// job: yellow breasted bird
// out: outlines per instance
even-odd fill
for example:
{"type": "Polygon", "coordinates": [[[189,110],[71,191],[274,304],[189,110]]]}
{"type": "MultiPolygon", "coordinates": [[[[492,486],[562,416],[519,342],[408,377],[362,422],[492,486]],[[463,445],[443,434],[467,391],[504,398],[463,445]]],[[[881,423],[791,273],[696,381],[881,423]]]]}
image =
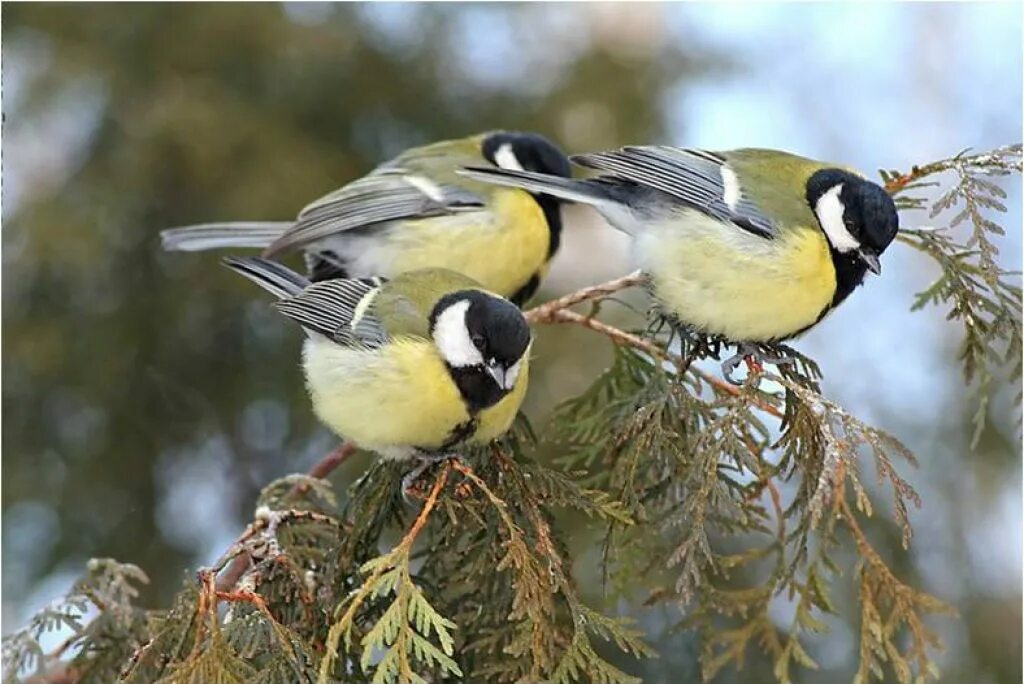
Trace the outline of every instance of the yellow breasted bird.
{"type": "Polygon", "coordinates": [[[304,207],[295,221],[210,223],[162,231],[163,248],[171,251],[198,251],[217,248],[263,248],[263,257],[273,257],[293,248],[305,252],[310,279],[316,281],[341,277],[392,277],[407,271],[425,268],[445,268],[469,275],[486,289],[523,304],[536,290],[558,248],[562,225],[559,201],[553,196],[477,182],[457,175],[459,167],[489,165],[495,168],[533,171],[560,176],[570,175],[569,160],[548,139],[534,133],[492,132],[410,149],[370,172],[304,207]]]}
{"type": "Polygon", "coordinates": [[[666,313],[687,328],[738,343],[741,354],[725,363],[734,365],[741,355],[756,355],[755,344],[782,341],[806,331],[839,305],[864,279],[867,269],[880,274],[880,256],[898,233],[896,205],[883,188],[847,168],[775,150],[753,149],[713,152],[661,146],[635,146],[613,151],[573,156],[571,161],[600,172],[594,179],[573,180],[517,170],[477,168],[464,171],[467,177],[592,205],[613,226],[631,235],[638,264],[648,274],[655,299],[666,313]]]}
{"type": "Polygon", "coordinates": [[[448,455],[461,445],[490,442],[509,430],[527,389],[531,333],[520,310],[507,300],[487,291],[465,275],[441,269],[424,269],[407,272],[388,280],[378,278],[334,279],[313,283],[278,263],[258,258],[226,258],[225,264],[277,296],[276,309],[306,330],[302,364],[314,410],[322,422],[340,436],[392,460],[418,457],[425,460],[448,455]]]}

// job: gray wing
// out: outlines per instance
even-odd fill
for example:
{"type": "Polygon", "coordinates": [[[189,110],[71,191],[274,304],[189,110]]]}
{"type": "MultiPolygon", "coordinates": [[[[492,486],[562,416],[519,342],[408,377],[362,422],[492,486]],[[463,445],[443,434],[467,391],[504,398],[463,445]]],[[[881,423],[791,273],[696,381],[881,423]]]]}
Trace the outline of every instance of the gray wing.
{"type": "Polygon", "coordinates": [[[378,278],[363,278],[359,279],[336,279],[312,284],[297,295],[283,299],[274,305],[280,312],[298,323],[306,329],[323,335],[342,345],[370,349],[377,348],[388,342],[388,335],[379,321],[373,314],[373,300],[385,280],[378,278]]]}
{"type": "Polygon", "coordinates": [[[716,219],[733,223],[745,230],[765,238],[773,238],[777,232],[774,222],[762,212],[754,202],[743,196],[736,176],[723,157],[707,151],[677,148],[666,146],[632,146],[609,152],[574,155],[572,161],[582,166],[605,172],[614,178],[639,184],[670,195],[684,204],[703,212],[716,219]]]}
{"type": "Polygon", "coordinates": [[[437,183],[423,176],[396,167],[383,167],[311,203],[301,211],[294,225],[268,247],[265,255],[269,256],[289,248],[303,246],[334,234],[354,229],[401,219],[424,218],[480,209],[484,206],[484,198],[457,185],[437,183]]]}

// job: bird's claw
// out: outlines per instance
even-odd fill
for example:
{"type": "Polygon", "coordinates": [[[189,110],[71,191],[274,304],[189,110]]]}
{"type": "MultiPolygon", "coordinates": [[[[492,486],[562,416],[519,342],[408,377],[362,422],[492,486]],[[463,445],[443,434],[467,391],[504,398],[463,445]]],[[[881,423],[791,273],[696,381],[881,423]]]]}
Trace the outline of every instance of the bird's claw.
{"type": "Polygon", "coordinates": [[[763,364],[769,364],[777,366],[796,362],[793,357],[777,355],[769,355],[762,351],[757,345],[742,343],[737,346],[737,353],[723,361],[721,365],[724,378],[733,385],[741,386],[745,383],[736,379],[731,376],[741,362],[745,363],[749,373],[762,373],[764,369],[763,364]]]}
{"type": "Polygon", "coordinates": [[[721,367],[724,378],[730,383],[734,385],[742,385],[743,381],[738,381],[732,377],[732,374],[738,366],[741,361],[744,357],[743,353],[738,353],[722,362],[721,367]]]}
{"type": "Polygon", "coordinates": [[[413,499],[422,499],[425,492],[424,489],[418,486],[419,479],[428,468],[436,462],[435,460],[422,459],[416,467],[403,477],[401,484],[401,492],[405,504],[413,505],[413,499]]]}
{"type": "Polygon", "coordinates": [[[452,457],[449,453],[441,456],[433,455],[421,455],[419,458],[419,464],[403,477],[401,485],[401,491],[403,499],[406,504],[413,505],[413,499],[423,500],[429,488],[425,486],[421,486],[419,481],[425,471],[434,465],[452,457]]]}

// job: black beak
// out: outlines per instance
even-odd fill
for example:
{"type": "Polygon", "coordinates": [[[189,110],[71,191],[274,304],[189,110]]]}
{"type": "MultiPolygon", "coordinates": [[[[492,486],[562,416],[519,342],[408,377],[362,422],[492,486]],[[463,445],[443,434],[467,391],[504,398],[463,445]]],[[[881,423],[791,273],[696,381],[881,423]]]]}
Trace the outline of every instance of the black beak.
{"type": "Polygon", "coordinates": [[[497,385],[502,389],[511,389],[506,386],[508,381],[506,369],[499,364],[492,361],[487,364],[486,369],[488,373],[494,380],[497,385]]]}
{"type": "Polygon", "coordinates": [[[881,275],[881,266],[879,258],[877,255],[863,251],[858,251],[859,258],[865,263],[869,270],[878,275],[881,275]]]}

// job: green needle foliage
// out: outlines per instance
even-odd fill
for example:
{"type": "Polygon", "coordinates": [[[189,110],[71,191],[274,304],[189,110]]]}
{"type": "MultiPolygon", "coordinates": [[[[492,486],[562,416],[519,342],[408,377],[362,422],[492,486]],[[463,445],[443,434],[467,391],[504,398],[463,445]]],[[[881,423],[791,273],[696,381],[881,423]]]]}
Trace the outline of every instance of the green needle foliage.
{"type": "Polygon", "coordinates": [[[892,187],[899,206],[913,210],[929,210],[929,218],[934,219],[954,213],[946,224],[936,228],[902,230],[898,239],[935,260],[941,269],[940,277],[915,297],[914,311],[933,304],[948,309],[947,317],[963,325],[964,337],[960,356],[966,381],[976,385],[978,408],[974,416],[972,447],[976,446],[984,428],[994,381],[1004,367],[1012,380],[1020,378],[1022,370],[1021,309],[1020,274],[1002,269],[997,262],[999,251],[995,238],[1006,233],[992,217],[992,213],[1005,213],[1006,192],[994,180],[1021,171],[1022,146],[1018,144],[1003,147],[986,153],[970,155],[965,151],[951,158],[915,168],[906,176],[894,171],[881,171],[882,178],[892,187]],[[955,173],[955,183],[929,206],[925,199],[909,195],[912,190],[939,185],[936,181],[924,180],[943,173],[955,173]],[[967,223],[971,229],[966,239],[959,236],[956,229],[967,223]]]}
{"type": "MultiPolygon", "coordinates": [[[[719,355],[721,343],[655,322],[648,330],[631,334],[579,316],[575,320],[616,340],[612,364],[584,392],[557,408],[543,437],[559,456],[545,464],[535,459],[539,442],[524,419],[500,442],[433,465],[405,492],[408,465],[378,461],[337,500],[329,482],[295,475],[271,483],[259,498],[253,522],[214,566],[188,578],[168,609],[148,610],[135,606],[136,589],[147,577],[136,567],[95,559],[70,594],[3,641],[5,680],[150,683],[437,682],[444,681],[624,683],[640,681],[628,672],[642,659],[656,657],[638,626],[585,601],[576,585],[571,556],[557,517],[568,511],[588,517],[602,545],[600,561],[608,602],[669,606],[678,617],[672,628],[697,635],[701,674],[707,682],[753,657],[770,659],[777,682],[795,682],[799,670],[819,669],[815,649],[842,613],[857,616],[855,682],[892,681],[917,684],[940,679],[935,656],[942,646],[929,618],[955,614],[951,606],[913,586],[871,540],[877,533],[896,532],[905,551],[912,542],[911,513],[924,504],[900,470],[917,462],[900,440],[864,422],[822,394],[818,365],[792,349],[776,345],[764,350],[789,359],[770,371],[753,366],[741,386],[724,381],[702,360],[719,355]],[[71,635],[55,649],[45,650],[39,640],[55,629],[71,635]]],[[[979,430],[999,372],[1020,376],[1021,312],[1019,277],[997,267],[999,227],[989,215],[1003,210],[1004,191],[990,179],[1021,169],[1021,147],[1014,146],[979,155],[964,155],[882,178],[907,212],[927,208],[924,200],[908,196],[940,173],[955,173],[955,182],[932,204],[932,218],[954,214],[943,228],[906,228],[898,239],[936,261],[940,276],[912,306],[941,305],[964,330],[964,378],[980,387],[979,430]]]]}

